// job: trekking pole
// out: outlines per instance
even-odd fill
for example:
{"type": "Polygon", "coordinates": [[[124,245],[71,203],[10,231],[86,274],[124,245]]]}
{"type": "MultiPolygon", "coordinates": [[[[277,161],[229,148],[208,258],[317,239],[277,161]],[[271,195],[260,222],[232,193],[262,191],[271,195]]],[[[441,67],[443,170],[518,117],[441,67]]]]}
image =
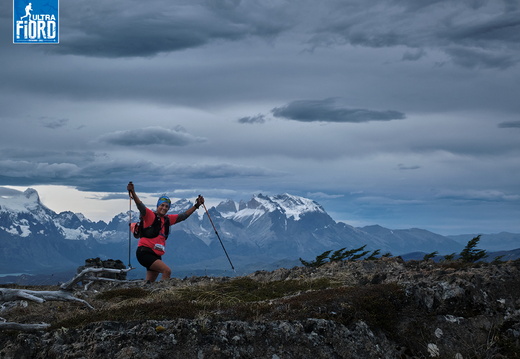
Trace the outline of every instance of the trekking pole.
{"type": "Polygon", "coordinates": [[[213,222],[206,207],[204,203],[202,203],[202,204],[209,219],[217,236],[229,262],[234,272],[236,273],[236,271],[225,248],[221,239],[213,222]]]}
{"type": "Polygon", "coordinates": [[[129,220],[128,247],[128,267],[131,268],[132,268],[131,263],[131,236],[132,232],[131,225],[131,210],[132,198],[130,190],[129,193],[129,220]]]}

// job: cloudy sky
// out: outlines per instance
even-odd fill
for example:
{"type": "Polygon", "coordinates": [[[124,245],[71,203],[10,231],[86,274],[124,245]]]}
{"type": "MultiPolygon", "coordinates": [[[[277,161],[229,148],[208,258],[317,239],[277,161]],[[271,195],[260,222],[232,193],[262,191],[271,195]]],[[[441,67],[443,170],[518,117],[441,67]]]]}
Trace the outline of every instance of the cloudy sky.
{"type": "Polygon", "coordinates": [[[442,234],[520,232],[520,1],[516,0],[265,0],[185,0],[61,0],[60,5],[60,44],[34,45],[13,44],[12,1],[0,2],[0,186],[5,194],[11,189],[37,188],[45,205],[57,211],[72,210],[95,220],[107,220],[128,208],[127,182],[132,181],[149,204],[157,194],[165,193],[174,198],[195,198],[200,192],[213,204],[223,199],[249,200],[253,194],[289,193],[317,200],[334,219],[356,226],[378,224],[393,229],[418,227],[442,234]]]}

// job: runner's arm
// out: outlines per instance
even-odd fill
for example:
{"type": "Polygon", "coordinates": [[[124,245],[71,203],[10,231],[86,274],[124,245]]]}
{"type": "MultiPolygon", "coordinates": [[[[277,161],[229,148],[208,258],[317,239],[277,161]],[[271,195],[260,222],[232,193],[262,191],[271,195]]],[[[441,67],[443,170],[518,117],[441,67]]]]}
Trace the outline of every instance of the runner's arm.
{"type": "Polygon", "coordinates": [[[204,202],[204,198],[201,196],[199,196],[196,201],[194,205],[183,213],[177,215],[177,219],[176,219],[175,223],[178,223],[185,220],[199,208],[204,202]]]}

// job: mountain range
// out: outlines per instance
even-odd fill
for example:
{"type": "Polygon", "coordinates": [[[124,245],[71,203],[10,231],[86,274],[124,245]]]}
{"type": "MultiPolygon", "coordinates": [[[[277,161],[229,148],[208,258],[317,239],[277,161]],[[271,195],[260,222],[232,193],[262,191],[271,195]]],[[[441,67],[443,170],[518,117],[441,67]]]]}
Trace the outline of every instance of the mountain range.
{"type": "MultiPolygon", "coordinates": [[[[403,255],[414,252],[447,254],[459,253],[474,235],[443,236],[421,229],[390,229],[375,225],[358,228],[332,219],[320,204],[312,200],[288,194],[272,196],[257,194],[248,201],[235,202],[228,200],[208,209],[210,216],[238,274],[243,274],[262,269],[272,269],[283,266],[300,264],[299,258],[312,259],[327,250],[352,249],[366,245],[366,250],[380,250],[381,254],[403,255]]],[[[38,192],[30,188],[23,192],[0,198],[0,275],[19,273],[56,273],[61,271],[74,270],[88,258],[119,259],[140,269],[138,275],[142,276],[144,269],[140,267],[135,258],[137,240],[129,236],[129,212],[118,214],[109,222],[90,220],[80,213],[66,212],[56,213],[41,203],[38,192]]],[[[167,243],[167,252],[163,259],[172,266],[174,274],[231,274],[231,267],[220,242],[207,215],[200,210],[185,221],[171,227],[171,233],[167,243]]],[[[482,236],[479,248],[496,251],[505,251],[520,248],[520,234],[501,233],[482,236]]],[[[171,213],[180,213],[194,204],[184,199],[172,204],[171,213]]],[[[132,220],[137,222],[138,212],[131,212],[132,220]]]]}

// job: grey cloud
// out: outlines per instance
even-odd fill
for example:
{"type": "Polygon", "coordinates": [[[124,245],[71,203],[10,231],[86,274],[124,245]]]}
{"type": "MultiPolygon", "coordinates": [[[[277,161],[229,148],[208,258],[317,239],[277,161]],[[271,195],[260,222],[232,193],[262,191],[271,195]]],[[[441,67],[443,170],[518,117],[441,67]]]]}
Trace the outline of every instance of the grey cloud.
{"type": "Polygon", "coordinates": [[[342,198],[346,196],[343,194],[329,194],[321,192],[308,192],[306,195],[307,197],[319,199],[325,199],[323,200],[342,198]]]}
{"type": "MultiPolygon", "coordinates": [[[[8,185],[20,185],[55,184],[69,185],[74,183],[79,179],[84,180],[84,168],[94,161],[98,155],[88,151],[83,152],[71,151],[58,151],[31,149],[1,149],[0,154],[4,159],[0,161],[0,183],[8,185]]],[[[97,173],[98,177],[103,174],[97,173]]]]}
{"type": "MultiPolygon", "coordinates": [[[[314,35],[310,38],[309,43],[313,47],[350,44],[374,48],[404,46],[413,49],[434,49],[447,53],[455,64],[463,67],[506,68],[516,65],[520,60],[520,48],[518,44],[520,40],[520,16],[517,6],[511,6],[512,2],[487,2],[461,1],[454,3],[448,0],[430,1],[425,4],[421,2],[407,0],[390,2],[382,0],[375,0],[368,2],[337,4],[338,9],[322,21],[323,25],[317,27],[314,35]],[[472,62],[469,54],[477,57],[472,62]],[[340,12],[345,16],[334,16],[340,12]]],[[[403,60],[416,60],[426,55],[419,50],[414,52],[406,51],[403,60]]]]}
{"type": "Polygon", "coordinates": [[[13,189],[4,187],[0,187],[0,196],[13,196],[18,195],[22,193],[22,191],[20,191],[13,189]]]}
{"type": "Polygon", "coordinates": [[[173,186],[177,189],[183,188],[185,182],[192,186],[207,179],[213,180],[222,179],[228,184],[230,180],[256,177],[260,178],[267,177],[280,176],[280,173],[261,167],[243,166],[224,163],[204,164],[198,164],[172,163],[167,165],[148,161],[141,161],[137,162],[125,161],[117,162],[113,161],[100,164],[94,164],[85,169],[85,179],[79,179],[77,185],[78,189],[90,191],[100,190],[117,192],[125,188],[129,180],[139,184],[140,191],[153,192],[161,188],[169,188],[173,186]]]}
{"type": "Polygon", "coordinates": [[[167,188],[180,181],[188,181],[192,184],[195,180],[214,179],[222,179],[227,181],[232,178],[273,177],[283,175],[283,173],[258,166],[244,166],[225,163],[202,164],[198,163],[194,164],[154,162],[147,160],[136,160],[129,158],[114,160],[100,155],[93,161],[86,163],[78,159],[77,163],[64,162],[60,163],[52,163],[24,160],[0,160],[0,183],[7,185],[29,186],[40,184],[50,184],[71,186],[83,191],[121,192],[129,181],[138,181],[143,191],[149,192],[161,188],[167,188]]]}
{"type": "Polygon", "coordinates": [[[403,55],[402,60],[407,61],[416,61],[426,56],[426,51],[423,49],[417,49],[413,51],[406,51],[403,55]]]}
{"type": "Polygon", "coordinates": [[[404,119],[405,115],[401,112],[389,110],[385,111],[380,111],[364,109],[348,108],[341,104],[337,99],[330,98],[322,100],[304,100],[294,101],[284,106],[272,109],[273,116],[280,117],[303,122],[317,122],[315,121],[328,122],[357,123],[372,121],[387,121],[400,119],[404,119]]]}
{"type": "Polygon", "coordinates": [[[498,125],[499,128],[520,128],[520,121],[512,121],[508,122],[503,122],[498,125]]]}
{"type": "Polygon", "coordinates": [[[171,146],[185,146],[193,143],[206,141],[202,138],[193,136],[180,129],[168,129],[154,126],[140,129],[127,130],[123,131],[118,131],[100,136],[98,140],[101,142],[114,145],[130,147],[135,146],[154,146],[158,145],[171,146]]]}
{"type": "Polygon", "coordinates": [[[107,200],[122,199],[128,199],[128,194],[126,193],[110,193],[108,194],[103,196],[97,199],[103,200],[107,200]]]}
{"type": "Polygon", "coordinates": [[[493,189],[481,190],[474,190],[470,189],[468,190],[460,191],[444,190],[438,193],[438,198],[446,198],[462,200],[483,201],[487,201],[491,202],[496,201],[508,201],[515,202],[520,201],[520,195],[517,194],[507,193],[503,191],[493,189]]]}
{"type": "Polygon", "coordinates": [[[201,46],[217,40],[233,41],[250,36],[272,37],[287,27],[287,22],[282,20],[285,12],[277,6],[265,6],[261,3],[234,1],[188,1],[182,2],[150,1],[144,2],[135,0],[115,1],[90,0],[84,1],[65,2],[60,4],[61,30],[60,46],[49,50],[62,53],[98,57],[147,57],[163,52],[177,51],[201,46]]]}
{"type": "Polygon", "coordinates": [[[71,177],[78,174],[79,170],[78,166],[72,163],[59,163],[37,162],[24,161],[6,160],[0,160],[0,172],[4,177],[19,178],[25,178],[38,177],[38,178],[51,180],[61,178],[63,179],[71,177]]]}
{"type": "Polygon", "coordinates": [[[255,116],[243,117],[238,120],[239,123],[246,124],[258,124],[265,123],[265,115],[261,114],[259,114],[255,116]]]}
{"type": "Polygon", "coordinates": [[[0,149],[0,156],[3,158],[18,161],[30,161],[54,163],[70,162],[71,163],[86,163],[94,161],[99,154],[89,151],[66,151],[48,150],[40,148],[27,148],[6,148],[0,149]]]}
{"type": "Polygon", "coordinates": [[[483,47],[487,44],[500,43],[509,44],[517,47],[520,40],[520,21],[518,11],[504,13],[498,14],[493,17],[488,17],[484,20],[472,22],[465,26],[451,28],[449,33],[446,34],[446,37],[455,42],[481,46],[483,47]]]}
{"type": "Polygon", "coordinates": [[[45,128],[56,129],[65,126],[69,121],[69,119],[60,119],[44,117],[41,117],[40,120],[45,128]]]}
{"type": "Polygon", "coordinates": [[[416,170],[421,168],[421,166],[417,165],[410,165],[398,164],[398,169],[401,170],[416,170]]]}
{"type": "Polygon", "coordinates": [[[166,170],[177,175],[181,175],[185,177],[216,178],[237,177],[253,177],[276,176],[281,174],[278,172],[260,167],[244,166],[222,163],[216,164],[193,164],[185,165],[177,164],[167,167],[166,170]]]}
{"type": "Polygon", "coordinates": [[[445,51],[451,58],[455,64],[468,68],[491,68],[506,69],[516,64],[518,60],[509,54],[497,53],[493,51],[488,51],[479,49],[465,48],[460,47],[456,48],[446,48],[445,51]]]}

